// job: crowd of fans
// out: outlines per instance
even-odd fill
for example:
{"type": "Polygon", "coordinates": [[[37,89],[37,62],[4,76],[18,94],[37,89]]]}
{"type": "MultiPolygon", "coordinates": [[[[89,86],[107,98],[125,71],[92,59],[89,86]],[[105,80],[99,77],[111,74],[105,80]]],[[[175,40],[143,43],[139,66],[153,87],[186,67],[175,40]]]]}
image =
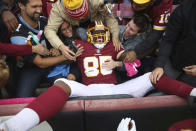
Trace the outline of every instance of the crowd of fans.
{"type": "Polygon", "coordinates": [[[0,59],[0,88],[5,88],[9,94],[9,98],[16,98],[30,97],[35,95],[35,90],[40,87],[43,81],[46,82],[49,89],[41,95],[24,109],[15,117],[5,122],[1,127],[10,131],[15,130],[28,130],[57,113],[65,103],[69,97],[122,94],[128,94],[134,97],[143,97],[150,91],[155,88],[168,94],[174,94],[186,98],[190,96],[196,96],[196,92],[194,88],[196,85],[196,56],[195,51],[196,27],[194,13],[196,10],[196,2],[193,0],[185,0],[172,12],[173,0],[141,0],[121,1],[132,5],[134,15],[126,25],[119,25],[118,21],[112,13],[113,9],[112,3],[116,1],[93,0],[89,1],[85,0],[72,0],[74,1],[61,0],[54,3],[50,13],[49,18],[44,17],[45,12],[41,12],[45,2],[40,0],[23,0],[13,1],[5,0],[0,2],[1,28],[0,59]],[[49,107],[58,100],[58,104],[46,113],[42,113],[42,109],[49,107]],[[29,121],[33,119],[34,121],[24,124],[18,120],[22,117],[24,117],[23,121],[29,121]],[[89,24],[87,28],[83,25],[89,24]]]}

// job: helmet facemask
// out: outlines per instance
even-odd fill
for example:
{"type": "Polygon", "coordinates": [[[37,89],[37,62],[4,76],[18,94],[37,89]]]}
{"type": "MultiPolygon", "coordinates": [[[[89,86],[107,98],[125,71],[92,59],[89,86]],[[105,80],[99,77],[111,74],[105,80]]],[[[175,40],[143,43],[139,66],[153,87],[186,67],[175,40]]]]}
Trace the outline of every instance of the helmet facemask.
{"type": "Polygon", "coordinates": [[[88,29],[87,36],[88,34],[88,42],[92,43],[96,48],[101,49],[110,41],[110,35],[109,28],[105,26],[102,22],[103,21],[96,21],[90,25],[88,29]]]}

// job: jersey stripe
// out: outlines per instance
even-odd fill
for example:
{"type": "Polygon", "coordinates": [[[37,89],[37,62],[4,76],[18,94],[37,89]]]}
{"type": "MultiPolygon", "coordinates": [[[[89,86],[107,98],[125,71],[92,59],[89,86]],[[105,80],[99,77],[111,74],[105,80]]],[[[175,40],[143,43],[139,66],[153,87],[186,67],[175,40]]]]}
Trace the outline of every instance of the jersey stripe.
{"type": "Polygon", "coordinates": [[[155,26],[154,24],[153,29],[156,30],[165,30],[166,26],[155,26]]]}

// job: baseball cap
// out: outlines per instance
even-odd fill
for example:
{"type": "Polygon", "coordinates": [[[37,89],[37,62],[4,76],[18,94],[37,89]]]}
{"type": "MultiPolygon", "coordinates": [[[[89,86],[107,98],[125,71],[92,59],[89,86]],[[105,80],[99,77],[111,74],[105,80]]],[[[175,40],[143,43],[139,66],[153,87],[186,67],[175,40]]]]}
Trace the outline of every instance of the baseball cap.
{"type": "Polygon", "coordinates": [[[139,4],[144,4],[150,2],[150,0],[133,0],[134,3],[139,4]]]}

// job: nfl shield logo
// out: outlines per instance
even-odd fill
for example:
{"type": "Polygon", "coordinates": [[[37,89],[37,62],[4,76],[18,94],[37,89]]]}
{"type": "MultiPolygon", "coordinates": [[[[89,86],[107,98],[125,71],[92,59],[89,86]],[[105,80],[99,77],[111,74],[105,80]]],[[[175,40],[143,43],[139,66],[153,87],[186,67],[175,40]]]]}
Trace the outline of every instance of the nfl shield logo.
{"type": "Polygon", "coordinates": [[[100,49],[98,49],[97,48],[96,53],[100,53],[100,49]]]}

